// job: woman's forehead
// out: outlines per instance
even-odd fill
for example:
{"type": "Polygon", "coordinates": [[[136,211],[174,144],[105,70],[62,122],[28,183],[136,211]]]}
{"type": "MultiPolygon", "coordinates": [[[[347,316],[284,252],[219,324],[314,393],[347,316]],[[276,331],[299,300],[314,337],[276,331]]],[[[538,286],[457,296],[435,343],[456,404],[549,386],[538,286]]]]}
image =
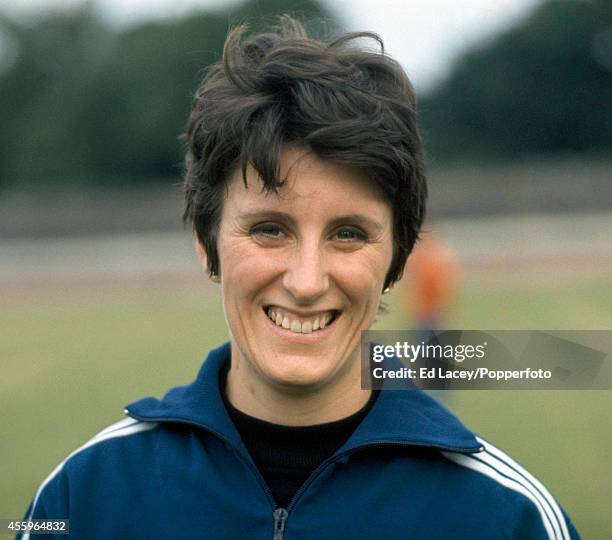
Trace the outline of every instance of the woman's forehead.
{"type": "Polygon", "coordinates": [[[305,208],[314,211],[323,207],[340,212],[352,213],[359,209],[382,212],[390,209],[390,205],[379,186],[363,172],[351,167],[323,160],[312,153],[305,150],[289,147],[283,152],[280,163],[280,175],[283,182],[275,191],[265,190],[258,173],[252,166],[247,167],[246,186],[240,169],[229,178],[226,202],[245,211],[260,209],[278,210],[288,212],[305,208]]]}

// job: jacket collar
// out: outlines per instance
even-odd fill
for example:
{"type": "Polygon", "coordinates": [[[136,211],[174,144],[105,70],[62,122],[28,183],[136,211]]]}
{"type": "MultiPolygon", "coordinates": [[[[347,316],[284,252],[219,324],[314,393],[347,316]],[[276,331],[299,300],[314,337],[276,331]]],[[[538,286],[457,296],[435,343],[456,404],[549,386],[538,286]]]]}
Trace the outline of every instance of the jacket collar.
{"type": "MultiPolygon", "coordinates": [[[[381,443],[395,443],[431,447],[447,451],[472,453],[481,451],[481,445],[470,431],[451,413],[431,397],[416,388],[412,390],[389,390],[381,392],[370,412],[338,452],[343,452],[357,447],[381,443]]],[[[236,446],[244,446],[224,406],[219,388],[219,376],[230,357],[230,343],[228,342],[210,352],[193,383],[171,389],[162,400],[148,397],[128,405],[125,410],[126,414],[143,421],[190,423],[211,431],[236,446]]]]}

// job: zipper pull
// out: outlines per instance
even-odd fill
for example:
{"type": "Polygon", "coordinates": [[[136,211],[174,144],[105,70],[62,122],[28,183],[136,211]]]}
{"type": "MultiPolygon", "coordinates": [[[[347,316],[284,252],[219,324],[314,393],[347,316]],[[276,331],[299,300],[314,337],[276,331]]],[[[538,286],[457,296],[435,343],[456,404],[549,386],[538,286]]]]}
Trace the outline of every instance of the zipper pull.
{"type": "Polygon", "coordinates": [[[282,540],[286,521],[288,514],[287,510],[283,508],[278,508],[273,512],[274,522],[274,533],[273,540],[282,540]]]}

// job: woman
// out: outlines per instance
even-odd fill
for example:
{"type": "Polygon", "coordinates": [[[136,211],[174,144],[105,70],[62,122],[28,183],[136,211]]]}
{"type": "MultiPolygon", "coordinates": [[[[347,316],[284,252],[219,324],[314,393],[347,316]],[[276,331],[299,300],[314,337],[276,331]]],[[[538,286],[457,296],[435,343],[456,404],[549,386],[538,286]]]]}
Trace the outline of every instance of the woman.
{"type": "Polygon", "coordinates": [[[127,406],[128,419],[108,428],[66,459],[41,486],[27,514],[29,518],[68,518],[74,538],[175,538],[183,536],[220,539],[455,538],[578,538],[576,531],[546,489],[508,457],[473,434],[441,406],[420,391],[363,391],[360,382],[360,334],[371,326],[383,295],[400,277],[422,223],[426,188],[412,87],[399,65],[381,53],[353,47],[353,38],[373,35],[348,35],[330,44],[309,38],[298,23],[286,17],[276,32],[243,39],[243,29],[234,30],[227,39],[222,62],[212,68],[197,93],[187,127],[186,221],[194,226],[198,256],[213,281],[219,282],[231,341],[210,352],[193,384],[171,390],[162,400],[146,398],[127,406]]]}

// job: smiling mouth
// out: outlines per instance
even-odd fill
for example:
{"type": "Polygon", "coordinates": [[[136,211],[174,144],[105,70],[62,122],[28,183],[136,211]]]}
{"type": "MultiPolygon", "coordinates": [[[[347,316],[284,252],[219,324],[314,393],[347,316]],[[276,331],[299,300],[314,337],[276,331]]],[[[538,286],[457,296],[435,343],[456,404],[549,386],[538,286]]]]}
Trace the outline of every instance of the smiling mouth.
{"type": "Polygon", "coordinates": [[[283,309],[276,306],[265,306],[263,309],[267,317],[276,325],[297,334],[305,334],[319,331],[331,325],[337,319],[341,312],[337,310],[332,310],[316,314],[308,317],[300,316],[283,309]]]}

